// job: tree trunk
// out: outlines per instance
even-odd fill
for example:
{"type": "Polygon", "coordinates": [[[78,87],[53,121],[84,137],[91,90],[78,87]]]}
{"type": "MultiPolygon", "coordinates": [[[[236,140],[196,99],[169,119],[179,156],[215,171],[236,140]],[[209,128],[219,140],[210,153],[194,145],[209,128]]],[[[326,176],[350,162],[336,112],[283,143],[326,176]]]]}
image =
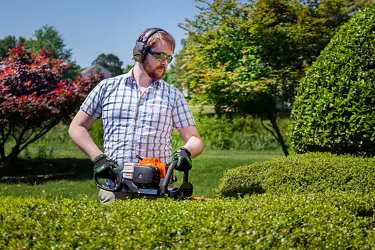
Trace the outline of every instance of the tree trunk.
{"type": "Polygon", "coordinates": [[[273,128],[276,133],[277,139],[281,146],[285,156],[288,156],[289,154],[288,150],[283,137],[281,133],[279,128],[278,127],[276,120],[276,116],[273,116],[270,120],[273,128]]]}
{"type": "Polygon", "coordinates": [[[5,156],[5,147],[3,143],[0,143],[0,170],[1,168],[2,167],[4,162],[5,162],[6,157],[5,156]]]}
{"type": "Polygon", "coordinates": [[[0,176],[4,176],[9,174],[12,170],[12,166],[13,164],[17,159],[20,152],[20,150],[19,149],[15,150],[14,147],[11,153],[11,154],[6,157],[2,159],[1,158],[2,162],[0,164],[0,176]]]}
{"type": "Polygon", "coordinates": [[[264,128],[271,133],[274,137],[279,143],[282,149],[285,156],[287,157],[289,154],[288,150],[283,137],[278,126],[276,121],[277,115],[273,113],[268,113],[267,115],[269,120],[270,120],[272,126],[272,130],[266,126],[263,122],[263,119],[261,119],[261,122],[264,128]],[[274,132],[275,130],[276,134],[274,132]]]}
{"type": "Polygon", "coordinates": [[[12,152],[8,155],[5,155],[3,151],[5,142],[8,137],[4,139],[3,137],[2,139],[3,143],[0,147],[0,176],[1,176],[8,173],[12,171],[12,167],[13,163],[17,160],[20,153],[30,144],[38,139],[44,135],[58,123],[55,122],[51,122],[51,123],[40,129],[38,133],[33,133],[34,137],[31,137],[31,135],[26,138],[26,141],[23,141],[26,132],[29,128],[26,123],[24,126],[20,131],[18,135],[18,138],[16,138],[16,145],[12,148],[12,152]]]}

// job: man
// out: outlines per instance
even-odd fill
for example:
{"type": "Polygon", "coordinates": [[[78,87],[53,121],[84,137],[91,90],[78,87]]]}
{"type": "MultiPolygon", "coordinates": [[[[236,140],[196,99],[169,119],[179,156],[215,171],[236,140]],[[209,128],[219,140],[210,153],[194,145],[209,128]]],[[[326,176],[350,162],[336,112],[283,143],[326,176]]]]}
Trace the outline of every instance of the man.
{"type": "MultiPolygon", "coordinates": [[[[172,56],[175,48],[175,40],[169,33],[159,28],[149,28],[140,34],[133,51],[133,57],[136,62],[134,67],[126,74],[103,80],[92,91],[81,106],[79,111],[74,118],[70,125],[69,134],[72,139],[77,145],[94,163],[94,171],[102,178],[113,179],[114,173],[112,169],[127,163],[135,163],[139,161],[137,155],[143,158],[159,158],[165,163],[169,164],[176,159],[178,163],[175,169],[181,171],[190,170],[192,166],[191,159],[196,157],[203,151],[204,145],[196,128],[194,119],[187,103],[180,91],[161,79],[166,73],[168,65],[172,60],[172,56]],[[97,118],[102,118],[104,134],[104,154],[90,137],[88,130],[97,118]],[[184,139],[185,145],[173,153],[171,151],[171,133],[175,127],[184,139]]],[[[125,199],[124,193],[118,192],[114,193],[103,190],[99,190],[99,200],[103,203],[110,203],[117,199],[125,199]]]]}

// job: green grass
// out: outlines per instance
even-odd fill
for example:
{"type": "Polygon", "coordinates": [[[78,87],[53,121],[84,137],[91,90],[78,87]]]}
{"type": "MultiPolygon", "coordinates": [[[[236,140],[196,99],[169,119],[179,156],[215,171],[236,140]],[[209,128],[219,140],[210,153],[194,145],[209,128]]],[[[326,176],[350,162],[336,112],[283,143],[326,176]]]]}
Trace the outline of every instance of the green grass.
{"type": "MultiPolygon", "coordinates": [[[[77,150],[75,152],[65,151],[62,155],[71,157],[76,154],[78,158],[61,158],[42,160],[23,160],[18,163],[18,167],[15,171],[19,171],[23,168],[33,166],[32,170],[35,174],[39,172],[52,173],[66,172],[75,173],[68,176],[64,179],[49,181],[42,181],[38,179],[29,184],[21,183],[14,184],[0,183],[0,196],[27,196],[53,198],[63,197],[76,199],[82,196],[87,196],[91,199],[97,199],[97,194],[99,190],[95,185],[91,177],[92,169],[92,163],[77,150]]],[[[211,197],[215,196],[215,190],[218,186],[219,181],[225,171],[238,166],[249,164],[255,162],[259,162],[277,157],[282,157],[282,153],[277,151],[256,152],[242,151],[222,151],[206,150],[197,158],[193,160],[193,168],[190,173],[189,181],[194,185],[193,196],[200,196],[211,197]]],[[[177,173],[180,181],[178,183],[182,180],[182,175],[177,173]]]]}
{"type": "MultiPolygon", "coordinates": [[[[20,154],[21,159],[12,169],[11,175],[35,176],[39,174],[64,173],[72,173],[63,179],[48,181],[38,178],[28,180],[30,184],[20,183],[14,184],[0,183],[0,195],[45,197],[50,198],[56,197],[77,198],[83,195],[87,195],[92,199],[97,199],[97,194],[99,190],[95,185],[92,178],[92,162],[78,148],[69,137],[68,130],[66,125],[59,124],[48,133],[33,144],[29,145],[27,149],[20,154]]],[[[190,177],[189,181],[194,185],[194,190],[193,195],[198,196],[212,197],[215,196],[215,190],[218,186],[219,181],[223,175],[224,171],[238,166],[245,165],[255,162],[259,162],[277,157],[282,157],[282,150],[272,151],[232,151],[210,150],[206,150],[199,157],[193,160],[193,168],[190,173],[190,177]]],[[[182,179],[182,175],[178,172],[179,184],[182,179]]],[[[8,144],[7,150],[11,150],[11,144],[8,144]]]]}
{"type": "Polygon", "coordinates": [[[254,162],[260,162],[277,157],[282,157],[282,152],[274,151],[257,152],[253,151],[232,151],[212,150],[208,150],[203,152],[200,156],[193,161],[193,168],[189,176],[190,177],[190,181],[194,186],[194,196],[200,196],[213,197],[215,194],[215,190],[218,186],[219,181],[226,170],[231,169],[238,166],[250,164],[254,162]]]}

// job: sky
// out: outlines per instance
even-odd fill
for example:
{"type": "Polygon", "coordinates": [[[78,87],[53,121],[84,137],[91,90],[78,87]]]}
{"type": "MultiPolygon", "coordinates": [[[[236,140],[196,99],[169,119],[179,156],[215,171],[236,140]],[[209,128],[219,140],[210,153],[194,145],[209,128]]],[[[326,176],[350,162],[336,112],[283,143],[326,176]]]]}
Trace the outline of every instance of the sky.
{"type": "Polygon", "coordinates": [[[176,48],[175,52],[181,50],[181,39],[186,38],[185,31],[178,27],[178,23],[184,23],[186,18],[194,19],[199,10],[195,7],[197,3],[193,0],[89,0],[0,0],[0,40],[9,35],[22,36],[28,39],[32,38],[36,30],[46,25],[54,26],[64,40],[67,49],[72,49],[72,59],[83,68],[88,66],[102,53],[107,54],[111,53],[119,57],[124,67],[129,64],[133,64],[132,53],[136,38],[145,29],[149,27],[159,27],[171,33],[176,41],[176,48]]]}

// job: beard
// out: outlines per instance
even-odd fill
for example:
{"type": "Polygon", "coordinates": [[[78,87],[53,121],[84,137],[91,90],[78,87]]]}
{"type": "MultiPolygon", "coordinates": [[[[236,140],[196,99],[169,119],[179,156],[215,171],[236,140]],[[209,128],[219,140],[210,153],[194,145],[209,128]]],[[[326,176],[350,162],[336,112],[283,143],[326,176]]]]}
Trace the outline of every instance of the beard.
{"type": "Polygon", "coordinates": [[[143,66],[145,70],[149,77],[155,80],[159,80],[163,78],[166,73],[166,67],[165,67],[161,65],[154,68],[152,68],[150,64],[146,63],[145,62],[143,66]]]}

